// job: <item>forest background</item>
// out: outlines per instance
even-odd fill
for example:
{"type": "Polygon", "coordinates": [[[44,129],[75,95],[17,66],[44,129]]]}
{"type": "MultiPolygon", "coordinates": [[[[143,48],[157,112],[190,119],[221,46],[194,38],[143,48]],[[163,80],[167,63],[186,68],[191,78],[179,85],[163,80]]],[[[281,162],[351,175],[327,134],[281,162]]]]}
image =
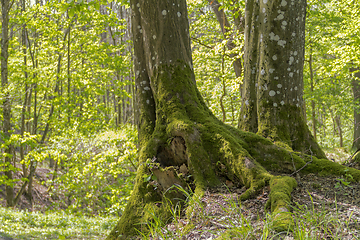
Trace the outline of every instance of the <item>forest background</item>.
{"type": "MultiPolygon", "coordinates": [[[[90,216],[120,216],[130,195],[137,166],[137,145],[135,93],[130,18],[130,9],[127,1],[62,1],[12,1],[2,0],[1,89],[1,117],[4,130],[1,134],[2,156],[0,172],[14,173],[10,175],[0,174],[2,206],[16,206],[33,211],[43,210],[90,216]],[[34,195],[42,195],[50,204],[38,204],[34,195]],[[44,182],[39,182],[35,177],[37,171],[44,173],[44,182]],[[40,193],[33,185],[46,185],[46,191],[40,193]]],[[[360,89],[358,76],[360,36],[359,4],[355,1],[314,1],[308,1],[306,29],[306,53],[304,69],[304,98],[306,105],[304,111],[309,127],[319,144],[325,149],[341,148],[344,153],[359,149],[360,129],[358,125],[360,120],[359,105],[360,89]]],[[[221,121],[237,127],[241,105],[241,87],[243,74],[234,70],[234,61],[242,61],[244,1],[221,1],[216,9],[216,1],[188,1],[188,5],[194,67],[198,87],[207,105],[221,121]]]]}

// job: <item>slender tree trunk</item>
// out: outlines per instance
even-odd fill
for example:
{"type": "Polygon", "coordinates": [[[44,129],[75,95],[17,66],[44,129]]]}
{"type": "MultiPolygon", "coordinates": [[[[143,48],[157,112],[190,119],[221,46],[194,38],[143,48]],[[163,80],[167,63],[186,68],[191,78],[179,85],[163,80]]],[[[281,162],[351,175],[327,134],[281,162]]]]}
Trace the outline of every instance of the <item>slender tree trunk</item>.
{"type": "MultiPolygon", "coordinates": [[[[71,71],[70,73],[71,61],[71,25],[69,22],[68,33],[67,52],[67,81],[68,79],[67,85],[67,89],[68,107],[68,114],[67,112],[68,118],[68,124],[70,124],[71,118],[72,106],[71,97],[72,99],[71,92],[71,71]]],[[[68,18],[69,20],[69,16],[67,16],[68,18]]]]}
{"type": "Polygon", "coordinates": [[[323,109],[321,119],[322,119],[322,123],[323,135],[324,140],[326,137],[326,128],[325,124],[326,118],[326,112],[324,107],[323,109]]]}
{"type": "MultiPolygon", "coordinates": [[[[28,113],[29,116],[31,116],[31,105],[32,93],[34,92],[33,118],[32,127],[30,121],[28,124],[28,131],[32,134],[36,134],[38,125],[38,121],[37,106],[37,98],[38,86],[36,82],[32,84],[31,84],[29,96],[28,113]]],[[[35,56],[37,45],[35,40],[34,45],[34,50],[32,50],[28,32],[25,28],[26,32],[26,35],[27,41],[30,46],[29,47],[29,52],[31,59],[32,65],[34,70],[37,69],[38,65],[38,61],[39,60],[35,59],[35,56]]],[[[33,80],[37,76],[35,72],[33,75],[33,80]]],[[[35,30],[35,37],[36,39],[38,35],[36,31],[35,30]]]]}
{"type": "MultiPolygon", "coordinates": [[[[119,127],[122,122],[121,103],[120,97],[116,95],[116,90],[115,85],[116,84],[112,83],[114,89],[113,93],[113,97],[114,111],[116,122],[116,126],[119,127]]],[[[116,46],[116,39],[112,32],[111,28],[109,27],[110,36],[113,42],[113,45],[116,46]]],[[[120,76],[120,72],[117,70],[115,74],[115,77],[118,82],[120,82],[121,78],[120,76]]],[[[119,53],[115,53],[116,56],[119,53]]]]}
{"type": "Polygon", "coordinates": [[[33,113],[33,120],[32,133],[35,134],[37,133],[38,127],[38,123],[39,115],[37,111],[38,111],[38,85],[39,84],[35,83],[33,85],[34,96],[33,113]]]}
{"type": "MultiPolygon", "coordinates": [[[[25,191],[26,187],[30,181],[30,180],[32,181],[34,173],[35,174],[36,169],[34,165],[34,164],[33,160],[30,164],[30,170],[29,175],[25,176],[29,181],[25,181],[20,189],[17,194],[14,200],[14,207],[18,203],[22,195],[25,191]]],[[[32,200],[29,200],[31,205],[31,211],[32,209],[32,200]]]]}
{"type": "Polygon", "coordinates": [[[352,148],[353,151],[360,149],[360,83],[359,85],[360,77],[360,73],[359,69],[354,68],[350,68],[350,72],[358,71],[354,73],[354,78],[352,81],[352,87],[354,102],[354,134],[352,148]]]}
{"type": "MultiPolygon", "coordinates": [[[[130,78],[132,83],[131,86],[131,95],[133,96],[132,103],[132,123],[133,125],[137,125],[136,118],[136,112],[137,108],[136,104],[137,100],[136,88],[136,84],[134,80],[135,79],[134,74],[135,76],[134,69],[135,68],[131,67],[130,70],[130,78]]],[[[131,16],[130,12],[132,11],[128,11],[127,16],[127,22],[129,23],[128,26],[127,31],[129,35],[129,39],[132,39],[132,30],[131,32],[132,26],[131,16]]],[[[132,67],[135,64],[134,63],[134,54],[132,45],[128,44],[128,52],[132,52],[131,53],[130,61],[132,67]]]]}
{"type": "Polygon", "coordinates": [[[230,93],[230,102],[231,106],[232,118],[232,124],[230,125],[235,126],[235,121],[236,123],[235,118],[235,110],[233,97],[230,93]]]}
{"type": "MultiPolygon", "coordinates": [[[[317,139],[316,132],[316,116],[315,101],[313,100],[311,100],[311,104],[312,120],[312,130],[315,141],[317,139]]],[[[310,53],[309,63],[310,75],[310,89],[313,94],[314,91],[314,75],[312,65],[312,53],[310,53]]]]}
{"type": "MultiPolygon", "coordinates": [[[[335,119],[336,115],[335,117],[333,110],[332,111],[331,107],[329,107],[329,110],[332,122],[333,134],[333,136],[336,136],[338,133],[336,125],[336,121],[335,119]]],[[[336,110],[335,111],[336,113],[336,110]]]]}
{"type": "Polygon", "coordinates": [[[226,111],[223,102],[223,100],[226,95],[226,84],[224,75],[225,73],[225,60],[224,56],[225,54],[225,50],[224,48],[224,52],[222,56],[222,63],[221,67],[222,73],[222,80],[221,78],[222,84],[223,92],[220,98],[220,105],[223,116],[222,122],[226,122],[226,111]]]}
{"type": "MultiPolygon", "coordinates": [[[[9,13],[11,8],[11,4],[9,0],[1,0],[2,26],[1,51],[1,80],[2,90],[4,94],[3,105],[3,130],[6,140],[9,140],[11,136],[11,101],[10,94],[8,89],[8,60],[9,54],[8,50],[10,38],[9,37],[9,13]]],[[[4,159],[6,165],[7,164],[5,173],[7,180],[11,182],[13,179],[12,171],[10,167],[12,166],[11,160],[12,158],[12,145],[7,145],[4,151],[5,155],[4,159]]],[[[14,190],[11,184],[6,184],[6,201],[8,207],[12,207],[14,200],[14,190]]]]}
{"type": "MultiPolygon", "coordinates": [[[[29,90],[27,80],[28,82],[28,73],[26,69],[27,67],[27,54],[26,33],[26,26],[25,23],[22,29],[22,35],[21,40],[22,38],[22,46],[24,57],[24,70],[25,68],[24,75],[25,89],[24,100],[22,108],[21,117],[21,126],[20,133],[23,138],[25,130],[26,126],[25,123],[26,117],[26,113],[28,102],[29,90]]],[[[24,146],[25,147],[24,145],[20,145],[20,162],[25,159],[24,158],[25,152],[24,146]]],[[[27,167],[25,163],[22,164],[23,170],[23,177],[27,176],[27,167]]],[[[22,8],[22,12],[25,12],[25,0],[21,0],[22,8]]]]}
{"type": "Polygon", "coordinates": [[[343,137],[341,125],[341,117],[338,115],[337,114],[335,118],[338,134],[340,139],[339,142],[340,147],[343,147],[343,137]]]}

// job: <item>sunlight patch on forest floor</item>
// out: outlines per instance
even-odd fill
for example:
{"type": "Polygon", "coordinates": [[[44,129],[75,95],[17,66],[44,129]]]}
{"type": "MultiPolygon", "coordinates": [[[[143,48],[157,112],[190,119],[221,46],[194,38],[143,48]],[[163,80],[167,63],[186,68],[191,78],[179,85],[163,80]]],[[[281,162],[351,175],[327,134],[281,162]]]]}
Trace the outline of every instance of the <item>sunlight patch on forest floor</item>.
{"type": "Polygon", "coordinates": [[[46,239],[104,239],[108,233],[113,227],[117,221],[117,217],[93,217],[77,216],[59,212],[55,213],[45,213],[14,210],[0,207],[0,239],[4,238],[7,239],[37,239],[41,240],[46,239]]]}

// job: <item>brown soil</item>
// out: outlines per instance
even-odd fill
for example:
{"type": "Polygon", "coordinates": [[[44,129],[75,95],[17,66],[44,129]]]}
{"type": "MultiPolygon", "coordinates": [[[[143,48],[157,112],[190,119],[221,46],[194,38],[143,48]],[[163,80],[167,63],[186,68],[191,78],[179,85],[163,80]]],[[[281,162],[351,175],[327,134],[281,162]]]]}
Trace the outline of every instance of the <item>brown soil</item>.
{"type": "MultiPolygon", "coordinates": [[[[338,239],[360,239],[360,185],[355,183],[345,185],[347,182],[336,177],[319,177],[313,174],[298,177],[298,186],[292,194],[292,203],[295,222],[299,225],[299,221],[303,218],[311,218],[313,222],[308,222],[304,227],[309,231],[313,232],[309,235],[311,239],[335,239],[331,234],[337,234],[338,239]]],[[[261,239],[266,219],[270,219],[270,214],[265,207],[269,194],[268,188],[263,189],[263,191],[257,198],[244,201],[240,205],[237,199],[244,190],[242,189],[223,187],[223,188],[206,192],[205,196],[200,200],[201,204],[194,212],[191,221],[181,219],[174,223],[168,225],[164,228],[164,232],[183,232],[190,222],[194,224],[191,230],[180,239],[196,240],[201,239],[215,239],[228,229],[247,227],[252,229],[250,234],[245,238],[235,237],[231,239],[261,239]]],[[[273,239],[284,239],[289,240],[294,239],[294,233],[289,233],[277,234],[274,232],[270,232],[270,236],[278,235],[273,239]]],[[[180,237],[175,233],[174,238],[180,237]]]]}
{"type": "MultiPolygon", "coordinates": [[[[39,211],[43,212],[48,209],[51,209],[53,204],[58,200],[58,196],[50,196],[48,192],[49,185],[46,182],[52,178],[51,170],[46,168],[42,168],[38,167],[36,170],[34,177],[32,197],[33,201],[33,206],[31,206],[29,199],[30,197],[26,191],[21,197],[19,202],[15,208],[20,209],[25,209],[33,211],[39,211]]],[[[0,206],[6,206],[5,195],[5,186],[0,184],[0,206]]],[[[23,182],[19,180],[16,184],[15,189],[15,195],[19,190],[23,182]]],[[[24,176],[19,172],[18,172],[14,174],[14,179],[20,179],[24,176]]]]}

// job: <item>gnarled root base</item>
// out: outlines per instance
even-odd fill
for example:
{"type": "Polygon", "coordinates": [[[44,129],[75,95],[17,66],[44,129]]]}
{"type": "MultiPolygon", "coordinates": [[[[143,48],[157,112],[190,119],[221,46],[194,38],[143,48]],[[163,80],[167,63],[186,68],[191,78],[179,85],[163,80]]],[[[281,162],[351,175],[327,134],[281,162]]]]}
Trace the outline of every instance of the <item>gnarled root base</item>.
{"type": "MultiPolygon", "coordinates": [[[[166,106],[162,106],[160,99],[158,106],[163,110],[159,110],[155,130],[141,144],[139,155],[140,166],[138,170],[135,185],[128,204],[122,217],[107,239],[127,239],[131,236],[146,232],[147,226],[155,217],[165,223],[171,220],[171,214],[169,205],[179,203],[181,199],[187,198],[186,194],[187,188],[192,188],[196,196],[201,196],[207,188],[219,186],[230,180],[238,187],[244,186],[248,189],[240,197],[241,201],[255,196],[260,189],[269,184],[271,192],[268,205],[274,215],[275,223],[274,228],[280,231],[292,229],[292,220],[288,204],[290,203],[292,190],[296,187],[296,181],[289,176],[299,170],[303,173],[331,174],[340,176],[351,173],[354,181],[360,181],[360,171],[337,164],[326,159],[318,159],[314,156],[305,155],[293,151],[288,145],[281,143],[274,143],[267,139],[253,133],[244,132],[224,124],[215,118],[202,102],[197,100],[193,103],[184,106],[179,103],[177,98],[173,102],[168,100],[166,106]]],[[[197,96],[199,92],[192,92],[188,96],[197,96]]],[[[161,88],[159,83],[160,92],[167,92],[161,88]]],[[[169,99],[170,94],[162,97],[169,99]]]]}
{"type": "Polygon", "coordinates": [[[324,159],[318,159],[312,156],[304,156],[289,149],[281,147],[258,135],[241,131],[223,124],[209,115],[206,121],[197,123],[186,121],[169,124],[167,128],[156,129],[148,143],[140,152],[140,158],[141,164],[138,170],[135,186],[125,211],[119,222],[107,239],[126,239],[141,232],[146,232],[149,221],[153,221],[155,216],[165,222],[172,220],[167,199],[174,204],[187,197],[184,193],[188,187],[194,188],[196,196],[202,195],[207,188],[221,185],[227,180],[239,186],[244,186],[248,189],[239,199],[244,200],[256,195],[257,191],[270,183],[270,198],[268,203],[274,216],[275,222],[274,228],[279,231],[292,229],[292,220],[288,205],[291,200],[291,192],[297,185],[295,179],[287,176],[275,176],[268,171],[290,174],[303,167],[302,172],[308,173],[329,174],[338,175],[351,174],[355,181],[360,181],[360,171],[343,166],[324,159]]]}
{"type": "Polygon", "coordinates": [[[308,173],[329,174],[338,175],[351,174],[355,181],[360,181],[360,171],[343,166],[324,159],[318,159],[312,156],[304,156],[289,149],[281,147],[258,135],[241,131],[222,124],[216,120],[200,123],[170,124],[171,128],[165,129],[155,129],[153,136],[145,148],[141,150],[140,155],[141,164],[138,170],[135,186],[124,214],[117,225],[107,239],[129,239],[129,236],[136,235],[140,232],[146,232],[148,221],[153,221],[155,216],[165,222],[172,220],[167,199],[173,204],[187,197],[184,193],[188,187],[195,189],[195,194],[201,196],[208,187],[214,187],[223,184],[226,180],[231,181],[239,186],[244,186],[248,189],[239,199],[244,200],[256,195],[257,191],[270,183],[270,198],[268,203],[274,216],[274,229],[281,231],[291,230],[293,222],[289,208],[289,204],[291,200],[291,192],[297,185],[295,179],[287,176],[275,176],[268,171],[290,174],[303,167],[302,172],[308,173]]]}

